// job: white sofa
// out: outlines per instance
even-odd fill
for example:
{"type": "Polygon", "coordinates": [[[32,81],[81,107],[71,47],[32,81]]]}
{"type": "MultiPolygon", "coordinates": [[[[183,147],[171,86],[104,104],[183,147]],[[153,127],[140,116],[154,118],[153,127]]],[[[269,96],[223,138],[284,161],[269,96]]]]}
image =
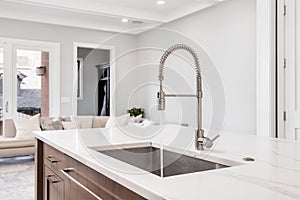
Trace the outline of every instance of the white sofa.
{"type": "MultiPolygon", "coordinates": [[[[4,126],[5,138],[0,139],[0,157],[20,156],[23,155],[30,155],[35,153],[35,140],[33,139],[27,140],[29,139],[15,139],[16,133],[16,128],[14,123],[12,119],[6,119],[4,122],[4,126]]],[[[104,128],[107,121],[109,117],[103,116],[93,116],[92,127],[93,128],[104,128]]],[[[66,117],[62,119],[64,120],[62,121],[71,121],[71,117],[66,117]]]]}

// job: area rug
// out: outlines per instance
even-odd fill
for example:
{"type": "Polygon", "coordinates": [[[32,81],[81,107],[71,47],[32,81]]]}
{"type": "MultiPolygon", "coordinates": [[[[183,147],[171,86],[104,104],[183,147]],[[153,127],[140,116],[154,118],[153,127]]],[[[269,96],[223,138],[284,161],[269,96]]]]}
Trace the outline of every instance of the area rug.
{"type": "Polygon", "coordinates": [[[1,158],[0,159],[0,200],[34,200],[34,171],[35,169],[34,164],[33,157],[24,156],[26,157],[1,158]]]}

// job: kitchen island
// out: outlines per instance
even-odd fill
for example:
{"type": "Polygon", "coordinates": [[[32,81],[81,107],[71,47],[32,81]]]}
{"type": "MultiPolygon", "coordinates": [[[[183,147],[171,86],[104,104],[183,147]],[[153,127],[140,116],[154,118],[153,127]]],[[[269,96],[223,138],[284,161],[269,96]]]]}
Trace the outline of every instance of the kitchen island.
{"type": "Polygon", "coordinates": [[[216,142],[213,148],[209,150],[199,151],[194,149],[194,129],[174,125],[158,126],[151,126],[147,128],[141,128],[133,125],[121,128],[54,131],[35,132],[37,140],[36,169],[36,194],[38,199],[51,199],[47,188],[55,193],[53,199],[70,199],[75,193],[69,182],[73,182],[79,188],[84,188],[89,198],[77,197],[79,199],[176,199],[189,200],[196,199],[207,200],[230,199],[245,199],[283,200],[300,199],[300,144],[292,141],[259,137],[240,133],[220,133],[221,137],[216,142]],[[161,177],[99,152],[99,150],[108,149],[114,147],[121,149],[125,148],[129,145],[143,145],[147,144],[166,149],[195,158],[211,161],[228,167],[217,169],[177,175],[166,177],[161,177]],[[75,175],[74,170],[78,171],[81,175],[75,175]],[[97,180],[92,179],[97,172],[97,180]],[[109,185],[111,189],[102,187],[109,185]],[[104,185],[99,183],[104,180],[104,185]]]}

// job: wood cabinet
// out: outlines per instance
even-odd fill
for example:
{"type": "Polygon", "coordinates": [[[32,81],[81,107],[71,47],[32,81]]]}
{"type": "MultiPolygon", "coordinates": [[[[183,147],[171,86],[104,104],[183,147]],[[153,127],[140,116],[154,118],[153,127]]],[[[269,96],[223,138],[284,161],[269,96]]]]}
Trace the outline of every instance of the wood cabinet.
{"type": "Polygon", "coordinates": [[[51,199],[60,200],[137,200],[146,199],[141,196],[92,169],[65,154],[46,144],[38,140],[37,143],[36,166],[36,200],[53,200],[51,199]]]}
{"type": "Polygon", "coordinates": [[[64,194],[64,181],[56,174],[51,170],[48,167],[44,166],[44,191],[45,191],[44,195],[44,199],[47,200],[63,200],[65,195],[64,194]]]}

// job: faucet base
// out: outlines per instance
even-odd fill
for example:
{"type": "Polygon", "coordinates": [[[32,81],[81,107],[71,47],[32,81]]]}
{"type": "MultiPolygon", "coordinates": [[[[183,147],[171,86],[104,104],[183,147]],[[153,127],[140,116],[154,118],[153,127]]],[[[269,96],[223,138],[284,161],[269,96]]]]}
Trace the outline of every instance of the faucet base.
{"type": "Polygon", "coordinates": [[[204,150],[204,141],[205,139],[204,134],[204,130],[196,130],[195,139],[195,149],[198,150],[204,150]]]}

